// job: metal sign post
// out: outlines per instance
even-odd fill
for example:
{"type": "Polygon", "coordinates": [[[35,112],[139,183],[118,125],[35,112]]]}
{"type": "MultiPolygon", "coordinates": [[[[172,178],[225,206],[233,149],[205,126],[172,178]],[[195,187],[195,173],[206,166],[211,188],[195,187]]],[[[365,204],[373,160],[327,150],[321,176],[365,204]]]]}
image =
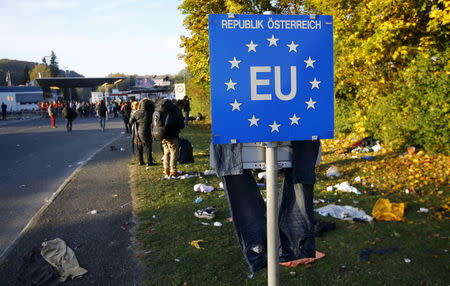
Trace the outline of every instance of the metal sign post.
{"type": "Polygon", "coordinates": [[[267,211],[266,217],[267,221],[267,236],[268,280],[268,286],[278,286],[279,284],[278,248],[279,244],[278,239],[278,192],[277,179],[278,175],[277,150],[277,142],[267,142],[265,149],[266,157],[266,179],[267,203],[266,207],[267,211]]]}

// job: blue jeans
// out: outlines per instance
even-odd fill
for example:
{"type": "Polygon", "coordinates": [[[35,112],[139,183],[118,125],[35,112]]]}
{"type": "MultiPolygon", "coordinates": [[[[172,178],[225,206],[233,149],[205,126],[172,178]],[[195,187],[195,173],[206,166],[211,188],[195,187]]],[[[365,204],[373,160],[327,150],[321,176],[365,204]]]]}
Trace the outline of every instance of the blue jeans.
{"type": "Polygon", "coordinates": [[[99,117],[100,127],[103,131],[105,129],[106,117],[99,117]]]}
{"type": "MultiPolygon", "coordinates": [[[[255,180],[252,174],[249,170],[244,170],[243,175],[236,175],[224,176],[222,178],[229,202],[230,210],[233,220],[237,237],[243,253],[246,259],[252,273],[254,273],[266,267],[267,263],[266,247],[267,243],[266,234],[266,207],[255,180]]],[[[285,178],[283,182],[281,203],[279,211],[279,225],[281,252],[279,259],[281,263],[307,257],[315,257],[314,221],[313,212],[313,185],[309,184],[293,183],[292,169],[285,169],[285,178]]]]}

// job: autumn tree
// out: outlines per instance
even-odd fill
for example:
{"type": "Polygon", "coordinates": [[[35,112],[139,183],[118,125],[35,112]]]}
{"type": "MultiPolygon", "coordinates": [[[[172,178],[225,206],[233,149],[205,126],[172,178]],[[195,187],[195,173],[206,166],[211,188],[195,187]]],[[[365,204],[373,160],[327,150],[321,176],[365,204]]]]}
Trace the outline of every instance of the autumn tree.
{"type": "Polygon", "coordinates": [[[35,80],[36,78],[45,77],[49,77],[51,76],[51,72],[49,67],[47,65],[43,64],[38,64],[31,70],[30,75],[30,80],[35,80]]]}

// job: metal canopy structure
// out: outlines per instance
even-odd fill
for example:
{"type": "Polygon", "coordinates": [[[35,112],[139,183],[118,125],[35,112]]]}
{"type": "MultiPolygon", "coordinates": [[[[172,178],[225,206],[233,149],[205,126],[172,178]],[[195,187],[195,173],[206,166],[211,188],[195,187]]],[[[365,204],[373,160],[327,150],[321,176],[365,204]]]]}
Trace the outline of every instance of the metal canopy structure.
{"type": "Polygon", "coordinates": [[[126,77],[115,77],[95,78],[73,77],[51,77],[47,78],[37,78],[36,80],[39,85],[44,88],[56,87],[63,88],[72,88],[91,87],[91,88],[100,86],[106,83],[109,84],[113,84],[117,81],[126,79],[126,77]]]}

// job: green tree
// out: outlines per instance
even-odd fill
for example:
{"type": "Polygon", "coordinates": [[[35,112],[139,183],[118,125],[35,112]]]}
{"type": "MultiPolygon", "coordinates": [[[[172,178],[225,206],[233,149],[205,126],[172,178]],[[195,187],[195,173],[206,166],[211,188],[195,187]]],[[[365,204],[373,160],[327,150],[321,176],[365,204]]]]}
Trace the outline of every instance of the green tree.
{"type": "Polygon", "coordinates": [[[35,80],[35,79],[40,77],[39,75],[40,73],[41,77],[49,77],[51,76],[51,72],[49,67],[47,65],[43,64],[38,64],[31,70],[30,75],[30,80],[35,80]]]}
{"type": "Polygon", "coordinates": [[[58,63],[56,55],[53,50],[52,52],[51,50],[50,62],[49,66],[51,73],[51,77],[58,77],[60,72],[58,63]]]}

